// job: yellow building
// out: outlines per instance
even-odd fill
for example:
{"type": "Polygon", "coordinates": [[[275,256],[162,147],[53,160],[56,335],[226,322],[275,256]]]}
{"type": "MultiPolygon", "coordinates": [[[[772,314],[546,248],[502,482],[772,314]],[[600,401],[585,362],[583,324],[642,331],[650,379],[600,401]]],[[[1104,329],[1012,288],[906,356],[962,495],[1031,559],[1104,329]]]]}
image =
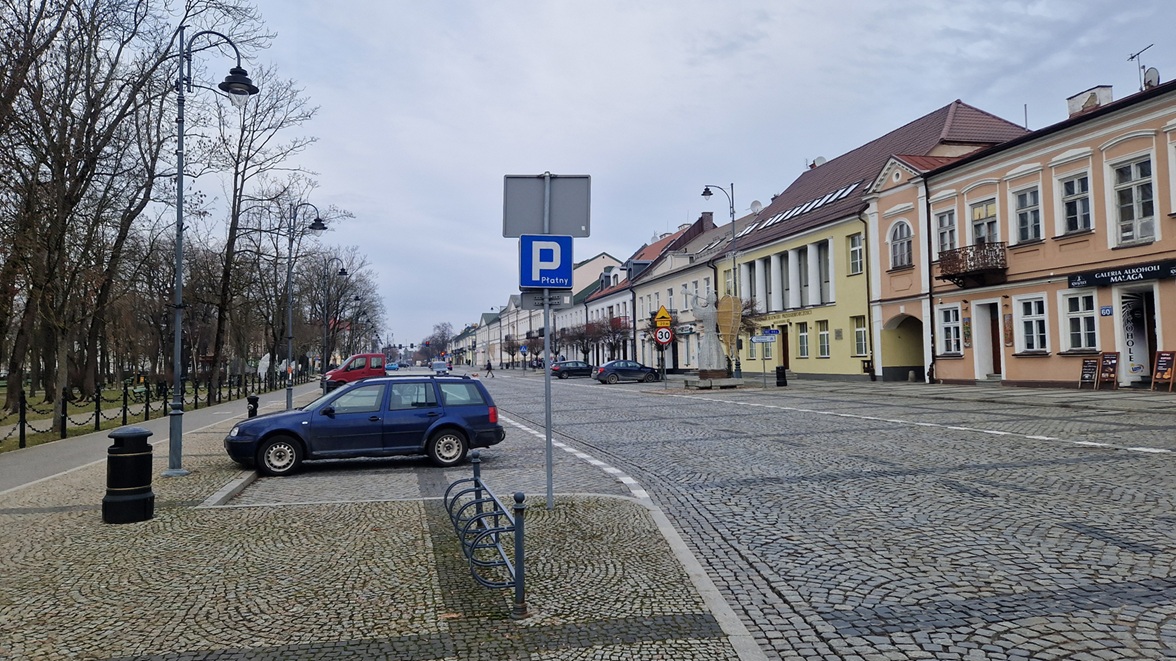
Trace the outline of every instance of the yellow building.
{"type": "MultiPolygon", "coordinates": [[[[871,277],[867,268],[870,258],[866,192],[894,154],[960,155],[1024,134],[1021,128],[957,101],[832,160],[817,159],[804,173],[757,214],[735,239],[739,297],[751,302],[757,314],[752,316],[758,337],[775,332],[771,342],[749,342],[745,335],[740,356],[744,372],[771,371],[781,365],[800,376],[840,378],[874,376],[877,372],[873,360],[874,326],[870,317],[871,277]]],[[[715,262],[729,290],[733,290],[731,262],[715,262]]]]}

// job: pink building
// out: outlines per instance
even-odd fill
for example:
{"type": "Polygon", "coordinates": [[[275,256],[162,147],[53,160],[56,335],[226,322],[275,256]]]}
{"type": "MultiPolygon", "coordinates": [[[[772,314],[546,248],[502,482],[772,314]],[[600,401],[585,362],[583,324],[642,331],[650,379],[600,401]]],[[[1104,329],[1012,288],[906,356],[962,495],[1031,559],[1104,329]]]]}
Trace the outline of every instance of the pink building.
{"type": "Polygon", "coordinates": [[[895,155],[874,181],[867,198],[873,252],[871,302],[876,358],[893,379],[917,371],[917,378],[948,383],[1077,386],[1085,365],[1105,365],[1109,376],[1099,387],[1150,383],[1158,352],[1176,349],[1176,153],[1176,83],[1164,83],[1113,102],[1110,87],[1095,87],[1071,98],[1069,119],[960,158],[895,155]]]}

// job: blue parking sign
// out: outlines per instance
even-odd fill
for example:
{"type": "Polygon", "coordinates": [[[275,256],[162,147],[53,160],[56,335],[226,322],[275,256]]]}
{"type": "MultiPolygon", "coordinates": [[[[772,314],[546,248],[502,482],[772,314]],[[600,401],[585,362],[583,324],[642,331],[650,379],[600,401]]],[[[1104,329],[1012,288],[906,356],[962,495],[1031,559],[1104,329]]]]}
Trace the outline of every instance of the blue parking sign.
{"type": "Polygon", "coordinates": [[[571,236],[542,235],[522,235],[519,239],[520,277],[520,289],[571,289],[574,263],[572,250],[573,244],[571,236]]]}

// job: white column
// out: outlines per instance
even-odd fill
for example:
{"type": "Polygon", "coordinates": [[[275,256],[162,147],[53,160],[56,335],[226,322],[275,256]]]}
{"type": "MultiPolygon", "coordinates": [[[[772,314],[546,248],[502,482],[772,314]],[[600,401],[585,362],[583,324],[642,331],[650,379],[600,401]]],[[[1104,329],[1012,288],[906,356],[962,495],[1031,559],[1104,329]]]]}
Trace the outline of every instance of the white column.
{"type": "Polygon", "coordinates": [[[767,279],[768,261],[764,259],[757,259],[755,267],[755,297],[762,307],[767,304],[767,279]]]}
{"type": "Polygon", "coordinates": [[[811,243],[806,246],[807,252],[807,267],[809,284],[807,305],[813,306],[821,304],[821,279],[819,265],[818,243],[811,243]]]}
{"type": "Polygon", "coordinates": [[[772,283],[770,296],[767,311],[772,312],[783,310],[783,292],[785,279],[783,276],[781,268],[781,253],[773,253],[769,258],[770,282],[772,283]]]}
{"type": "Polygon", "coordinates": [[[802,307],[800,280],[799,249],[790,249],[788,258],[789,295],[787,307],[793,309],[802,307]]]}

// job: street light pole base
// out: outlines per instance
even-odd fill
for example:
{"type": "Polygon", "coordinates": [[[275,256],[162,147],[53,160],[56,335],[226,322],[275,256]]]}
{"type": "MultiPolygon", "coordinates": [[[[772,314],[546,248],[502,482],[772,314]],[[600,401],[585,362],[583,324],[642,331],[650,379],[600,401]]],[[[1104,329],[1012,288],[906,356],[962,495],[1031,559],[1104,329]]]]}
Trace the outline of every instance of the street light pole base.
{"type": "Polygon", "coordinates": [[[191,472],[185,469],[181,468],[175,469],[168,469],[164,471],[161,475],[163,477],[181,477],[189,475],[191,472]]]}

